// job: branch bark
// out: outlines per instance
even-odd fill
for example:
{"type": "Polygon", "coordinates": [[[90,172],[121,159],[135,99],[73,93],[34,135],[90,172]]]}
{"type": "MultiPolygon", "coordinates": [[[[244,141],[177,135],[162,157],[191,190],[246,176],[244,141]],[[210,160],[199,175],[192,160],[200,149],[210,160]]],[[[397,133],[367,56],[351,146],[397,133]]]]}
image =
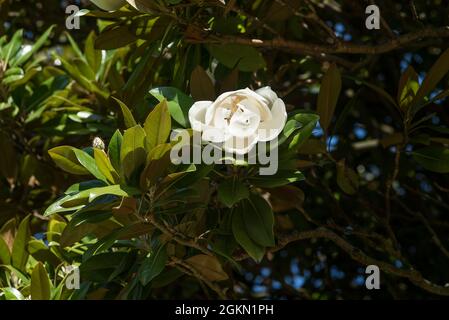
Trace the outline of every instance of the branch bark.
{"type": "Polygon", "coordinates": [[[233,36],[210,36],[202,38],[187,38],[186,41],[190,43],[225,44],[236,44],[247,45],[260,48],[271,49],[278,49],[294,53],[301,53],[322,56],[329,54],[365,54],[372,55],[381,54],[396,50],[408,45],[416,45],[416,41],[434,38],[449,38],[449,27],[442,27],[436,28],[432,27],[428,27],[417,31],[408,33],[389,40],[381,44],[369,45],[361,45],[345,42],[340,42],[333,45],[326,45],[309,43],[278,38],[267,40],[255,39],[233,36]]]}

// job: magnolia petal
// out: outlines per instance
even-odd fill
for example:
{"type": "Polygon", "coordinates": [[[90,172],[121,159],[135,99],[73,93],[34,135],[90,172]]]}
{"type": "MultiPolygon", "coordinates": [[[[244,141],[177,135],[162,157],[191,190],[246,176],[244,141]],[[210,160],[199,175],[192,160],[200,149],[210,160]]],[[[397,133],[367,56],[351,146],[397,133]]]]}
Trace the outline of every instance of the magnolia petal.
{"type": "Polygon", "coordinates": [[[258,113],[253,112],[249,109],[243,106],[244,105],[239,105],[239,108],[231,119],[230,124],[228,128],[230,135],[238,137],[248,137],[253,135],[257,130],[259,126],[261,117],[258,113]]]}
{"type": "Polygon", "coordinates": [[[207,109],[211,106],[212,102],[210,101],[196,101],[189,110],[188,116],[192,129],[196,131],[202,131],[205,126],[205,116],[207,109]]]}
{"type": "Polygon", "coordinates": [[[228,139],[229,135],[227,131],[227,130],[206,125],[203,127],[202,136],[202,140],[205,141],[217,143],[221,143],[228,139]]]}
{"type": "Polygon", "coordinates": [[[266,99],[269,106],[272,106],[274,103],[278,98],[277,94],[272,90],[270,86],[265,86],[255,91],[256,93],[266,99]]]}
{"type": "Polygon", "coordinates": [[[126,0],[89,0],[93,3],[98,7],[103,10],[108,11],[114,11],[119,9],[124,6],[127,2],[126,0]]]}
{"type": "Polygon", "coordinates": [[[215,107],[215,111],[212,122],[211,123],[214,127],[219,128],[225,129],[228,125],[228,121],[226,119],[230,117],[231,113],[231,109],[220,106],[215,107]]]}
{"type": "Polygon", "coordinates": [[[227,152],[236,154],[241,155],[247,154],[257,143],[258,141],[258,137],[256,133],[251,136],[243,138],[237,137],[231,137],[225,141],[223,145],[223,149],[227,152]]]}
{"type": "Polygon", "coordinates": [[[283,129],[285,125],[287,118],[287,114],[284,102],[279,98],[275,100],[271,109],[272,119],[268,121],[262,122],[259,127],[259,141],[269,141],[273,139],[279,135],[283,129]]]}
{"type": "Polygon", "coordinates": [[[244,88],[246,89],[242,89],[234,91],[226,92],[220,95],[213,103],[211,107],[207,110],[205,119],[205,123],[209,125],[214,125],[214,122],[216,113],[216,109],[220,107],[224,103],[227,98],[234,96],[239,96],[251,99],[249,103],[253,103],[259,110],[261,115],[261,119],[270,119],[271,117],[269,108],[265,102],[265,99],[262,99],[260,95],[257,94],[253,91],[248,88],[244,88]]]}

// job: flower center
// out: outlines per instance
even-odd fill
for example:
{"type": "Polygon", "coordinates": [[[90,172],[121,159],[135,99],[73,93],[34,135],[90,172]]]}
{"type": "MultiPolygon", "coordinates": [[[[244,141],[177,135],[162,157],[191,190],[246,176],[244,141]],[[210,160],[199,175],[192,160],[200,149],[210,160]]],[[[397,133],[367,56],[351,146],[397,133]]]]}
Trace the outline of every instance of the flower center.
{"type": "MultiPolygon", "coordinates": [[[[245,97],[239,96],[234,96],[236,97],[231,97],[231,103],[230,108],[227,108],[224,112],[224,118],[227,122],[229,126],[231,119],[236,112],[240,110],[241,112],[245,112],[244,111],[239,105],[239,103],[245,99],[245,97]]],[[[248,122],[249,124],[249,119],[248,122]]]]}

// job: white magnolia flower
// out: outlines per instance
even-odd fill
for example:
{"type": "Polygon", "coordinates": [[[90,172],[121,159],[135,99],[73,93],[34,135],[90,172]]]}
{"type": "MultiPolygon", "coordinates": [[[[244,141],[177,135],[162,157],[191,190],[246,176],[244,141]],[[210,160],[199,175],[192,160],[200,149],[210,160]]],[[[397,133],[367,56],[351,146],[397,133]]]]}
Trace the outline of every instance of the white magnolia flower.
{"type": "Polygon", "coordinates": [[[248,88],[221,94],[214,102],[210,101],[201,101],[195,102],[189,111],[189,119],[193,130],[202,132],[202,140],[217,143],[223,143],[222,147],[225,151],[240,154],[247,154],[258,141],[271,141],[279,135],[285,126],[287,115],[284,103],[270,87],[264,87],[253,92],[248,88]]]}

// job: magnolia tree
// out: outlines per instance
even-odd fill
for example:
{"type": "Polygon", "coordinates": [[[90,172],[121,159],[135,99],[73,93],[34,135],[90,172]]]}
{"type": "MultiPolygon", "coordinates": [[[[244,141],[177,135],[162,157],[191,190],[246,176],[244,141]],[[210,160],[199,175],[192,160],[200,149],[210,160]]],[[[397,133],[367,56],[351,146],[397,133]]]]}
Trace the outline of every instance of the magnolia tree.
{"type": "Polygon", "coordinates": [[[449,295],[448,215],[449,159],[446,98],[449,63],[444,10],[435,10],[426,5],[437,1],[403,4],[368,3],[279,0],[273,1],[91,0],[78,6],[47,8],[45,15],[52,18],[64,11],[64,20],[32,21],[30,12],[20,13],[18,1],[0,1],[5,36],[0,37],[0,144],[2,149],[0,203],[0,299],[30,299],[271,298],[430,298],[449,295]],[[15,23],[14,16],[23,17],[23,23],[15,23]]]}

